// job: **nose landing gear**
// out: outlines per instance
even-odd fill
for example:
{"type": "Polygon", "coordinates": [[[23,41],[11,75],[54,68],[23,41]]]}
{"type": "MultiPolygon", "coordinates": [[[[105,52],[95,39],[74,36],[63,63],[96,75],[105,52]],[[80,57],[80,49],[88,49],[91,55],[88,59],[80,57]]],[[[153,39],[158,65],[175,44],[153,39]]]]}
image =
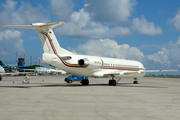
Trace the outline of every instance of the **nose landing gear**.
{"type": "Polygon", "coordinates": [[[137,78],[134,78],[134,80],[133,84],[138,84],[137,78]]]}

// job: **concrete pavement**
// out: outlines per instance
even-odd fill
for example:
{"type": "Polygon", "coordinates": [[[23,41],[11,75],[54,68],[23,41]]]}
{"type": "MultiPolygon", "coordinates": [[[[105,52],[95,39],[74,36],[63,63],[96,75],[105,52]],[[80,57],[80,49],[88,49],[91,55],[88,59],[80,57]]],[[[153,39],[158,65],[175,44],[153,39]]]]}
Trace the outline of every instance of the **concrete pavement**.
{"type": "Polygon", "coordinates": [[[134,79],[122,79],[117,86],[109,86],[108,83],[109,78],[99,78],[101,79],[90,78],[90,86],[83,86],[79,83],[75,83],[69,84],[64,82],[64,78],[68,75],[64,75],[60,76],[30,76],[30,84],[22,84],[23,77],[7,77],[3,77],[3,79],[0,83],[0,120],[30,120],[34,119],[41,120],[58,120],[56,119],[65,120],[119,120],[117,119],[126,120],[170,120],[180,120],[180,79],[158,78],[142,78],[138,80],[140,84],[132,84],[134,79]],[[13,85],[13,80],[15,82],[13,85]]]}

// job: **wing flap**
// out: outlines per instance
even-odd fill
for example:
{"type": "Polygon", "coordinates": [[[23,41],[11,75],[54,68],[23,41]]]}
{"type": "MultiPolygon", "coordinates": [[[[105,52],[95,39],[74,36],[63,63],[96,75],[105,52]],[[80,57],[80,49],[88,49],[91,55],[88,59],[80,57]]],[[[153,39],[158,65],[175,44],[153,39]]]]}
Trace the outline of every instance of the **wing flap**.
{"type": "Polygon", "coordinates": [[[125,75],[134,74],[139,73],[139,74],[143,72],[141,71],[126,71],[112,70],[108,70],[104,71],[98,71],[93,73],[93,76],[96,77],[105,77],[118,75],[120,76],[123,75],[121,76],[125,75]]]}
{"type": "Polygon", "coordinates": [[[118,70],[117,71],[115,70],[110,70],[106,71],[108,70],[105,71],[101,70],[103,71],[98,71],[93,73],[92,76],[97,77],[107,77],[111,75],[119,75],[120,74],[118,70]]]}

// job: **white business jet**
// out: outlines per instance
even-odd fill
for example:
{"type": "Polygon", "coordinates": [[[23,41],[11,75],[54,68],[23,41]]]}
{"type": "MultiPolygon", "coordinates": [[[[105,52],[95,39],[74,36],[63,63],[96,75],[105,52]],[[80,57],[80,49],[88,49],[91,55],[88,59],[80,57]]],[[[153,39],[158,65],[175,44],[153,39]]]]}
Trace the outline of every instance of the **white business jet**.
{"type": "Polygon", "coordinates": [[[18,73],[5,73],[5,71],[3,67],[1,65],[0,68],[0,82],[2,80],[2,76],[5,75],[16,75],[18,73]]]}
{"type": "MultiPolygon", "coordinates": [[[[143,64],[137,61],[132,60],[128,60],[111,58],[92,56],[84,55],[78,55],[64,49],[60,46],[56,38],[52,29],[52,28],[65,24],[64,22],[55,22],[57,23],[52,23],[48,24],[44,23],[33,23],[30,25],[24,25],[12,26],[14,25],[8,26],[3,26],[1,27],[15,28],[19,28],[36,29],[40,38],[40,40],[42,44],[44,52],[42,56],[44,61],[49,64],[56,67],[61,69],[67,72],[77,76],[90,77],[94,77],[98,78],[111,76],[113,78],[109,80],[109,85],[113,85],[115,86],[117,82],[114,78],[134,78],[134,83],[138,83],[136,79],[142,77],[148,72],[159,72],[178,71],[176,70],[153,70],[149,71],[145,70],[143,64]]],[[[82,85],[87,85],[89,84],[89,80],[87,79],[83,79],[82,81],[82,85]]]]}
{"type": "Polygon", "coordinates": [[[5,71],[3,67],[0,66],[0,82],[2,79],[2,75],[4,75],[5,71]]]}
{"type": "Polygon", "coordinates": [[[19,72],[16,68],[16,70],[12,72],[6,73],[3,67],[1,65],[0,68],[0,82],[2,80],[2,76],[5,75],[13,75],[24,74],[28,74],[33,72],[19,72]]]}

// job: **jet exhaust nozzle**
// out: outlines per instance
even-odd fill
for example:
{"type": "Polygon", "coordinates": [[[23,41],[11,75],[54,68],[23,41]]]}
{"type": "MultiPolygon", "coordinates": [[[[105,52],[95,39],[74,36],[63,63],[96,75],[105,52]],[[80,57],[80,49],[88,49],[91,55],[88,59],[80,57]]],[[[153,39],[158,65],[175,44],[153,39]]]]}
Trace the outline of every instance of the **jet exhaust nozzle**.
{"type": "Polygon", "coordinates": [[[101,68],[103,65],[103,61],[99,58],[85,58],[83,59],[79,59],[78,62],[79,65],[86,68],[101,68]]]}
{"type": "Polygon", "coordinates": [[[87,59],[80,59],[79,61],[78,59],[78,64],[83,67],[88,67],[89,63],[87,59]]]}

